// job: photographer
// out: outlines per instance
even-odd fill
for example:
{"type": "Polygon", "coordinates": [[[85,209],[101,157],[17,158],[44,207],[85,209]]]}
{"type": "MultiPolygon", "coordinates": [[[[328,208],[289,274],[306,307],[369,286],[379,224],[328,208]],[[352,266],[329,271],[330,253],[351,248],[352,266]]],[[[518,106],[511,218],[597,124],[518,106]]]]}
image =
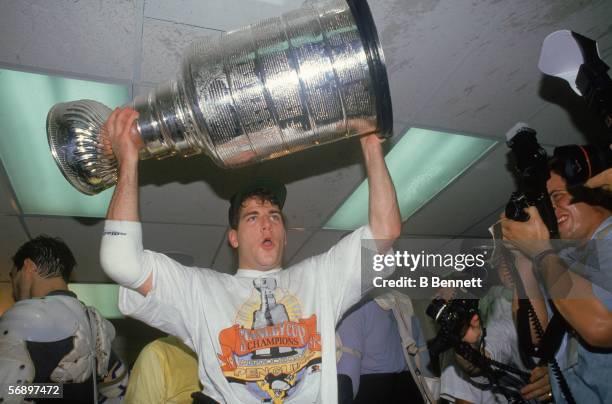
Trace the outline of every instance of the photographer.
{"type": "Polygon", "coordinates": [[[449,401],[457,403],[503,403],[518,399],[519,391],[524,400],[538,399],[543,400],[547,399],[551,390],[546,368],[536,368],[528,382],[526,369],[522,363],[515,327],[512,318],[513,283],[505,257],[499,255],[497,270],[501,285],[492,287],[484,298],[480,300],[478,314],[473,314],[466,325],[462,340],[484,356],[505,365],[509,365],[521,371],[525,376],[525,380],[508,378],[507,374],[499,379],[501,386],[492,384],[486,377],[486,371],[457,353],[445,357],[448,366],[443,367],[442,378],[442,396],[449,401]],[[507,395],[507,387],[515,391],[515,396],[507,395]]]}
{"type": "MultiPolygon", "coordinates": [[[[547,297],[573,330],[567,335],[557,353],[559,364],[576,402],[612,402],[612,388],[609,383],[612,378],[612,307],[612,212],[606,208],[581,202],[574,203],[568,191],[566,181],[559,173],[558,167],[553,166],[550,178],[546,184],[557,221],[560,238],[571,242],[571,246],[557,253],[550,239],[548,230],[535,206],[528,208],[529,220],[525,222],[509,220],[502,215],[502,229],[504,238],[519,249],[524,255],[532,260],[535,274],[529,277],[523,272],[521,276],[526,289],[534,290],[535,278],[542,278],[547,297]]],[[[553,383],[556,401],[561,402],[563,396],[559,393],[557,384],[553,383]]],[[[542,321],[545,330],[547,321],[542,321]]],[[[540,309],[538,316],[543,315],[540,309]]]]}

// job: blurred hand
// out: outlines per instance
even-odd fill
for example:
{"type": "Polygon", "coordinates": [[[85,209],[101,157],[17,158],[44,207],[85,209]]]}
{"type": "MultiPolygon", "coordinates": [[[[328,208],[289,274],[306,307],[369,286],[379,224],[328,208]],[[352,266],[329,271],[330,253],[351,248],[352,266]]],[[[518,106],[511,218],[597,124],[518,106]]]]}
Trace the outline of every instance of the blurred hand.
{"type": "Polygon", "coordinates": [[[440,287],[436,293],[435,298],[439,298],[445,300],[445,301],[449,301],[455,298],[456,292],[456,288],[446,287],[442,287],[441,289],[440,287]]]}
{"type": "Polygon", "coordinates": [[[521,222],[508,219],[503,213],[501,216],[501,222],[503,238],[521,251],[527,257],[531,258],[547,249],[551,249],[550,238],[548,229],[542,220],[540,215],[536,207],[531,206],[524,210],[530,217],[527,222],[521,222]]]}
{"type": "Polygon", "coordinates": [[[541,367],[537,367],[532,370],[530,378],[530,383],[521,389],[521,393],[526,400],[537,399],[541,401],[544,401],[551,398],[552,390],[550,383],[547,366],[543,366],[541,367]]]}
{"type": "Polygon", "coordinates": [[[133,162],[138,161],[139,151],[144,145],[136,127],[135,121],[138,117],[138,113],[134,110],[128,107],[116,108],[110,115],[102,128],[102,139],[105,154],[110,155],[114,155],[120,166],[128,162],[133,162]]]}
{"type": "Polygon", "coordinates": [[[471,320],[467,330],[465,334],[461,340],[465,342],[473,345],[479,342],[482,334],[482,330],[480,322],[480,318],[478,314],[474,314],[471,320]]]}

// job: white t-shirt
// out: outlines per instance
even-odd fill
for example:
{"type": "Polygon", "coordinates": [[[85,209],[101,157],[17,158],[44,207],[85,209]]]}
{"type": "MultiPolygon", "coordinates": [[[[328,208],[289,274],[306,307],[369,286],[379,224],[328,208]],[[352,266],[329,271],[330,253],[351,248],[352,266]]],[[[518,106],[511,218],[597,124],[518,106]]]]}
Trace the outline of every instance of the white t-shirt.
{"type": "Polygon", "coordinates": [[[119,308],[123,313],[180,338],[199,355],[199,377],[204,387],[203,392],[220,403],[261,403],[265,400],[276,403],[333,403],[337,401],[334,326],[346,309],[358,301],[361,295],[361,240],[373,238],[368,227],[362,227],[341,240],[326,253],[307,259],[285,270],[275,269],[264,272],[240,268],[234,276],[210,270],[184,266],[162,254],[144,250],[143,266],[153,274],[153,287],[146,297],[133,290],[121,287],[119,297],[119,308]]]}

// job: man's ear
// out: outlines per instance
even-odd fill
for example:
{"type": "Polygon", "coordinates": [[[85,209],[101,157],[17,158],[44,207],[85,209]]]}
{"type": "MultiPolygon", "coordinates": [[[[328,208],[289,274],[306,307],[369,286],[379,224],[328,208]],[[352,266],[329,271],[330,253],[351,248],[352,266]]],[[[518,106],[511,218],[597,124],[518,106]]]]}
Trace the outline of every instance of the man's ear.
{"type": "Polygon", "coordinates": [[[228,233],[228,241],[231,246],[235,249],[238,248],[238,240],[237,231],[234,229],[230,229],[230,230],[228,233]]]}
{"type": "Polygon", "coordinates": [[[28,274],[32,274],[37,273],[37,265],[29,258],[25,258],[24,262],[23,263],[22,271],[24,271],[28,273],[28,274]]]}
{"type": "Polygon", "coordinates": [[[21,267],[21,271],[22,270],[24,275],[30,276],[37,275],[38,273],[38,266],[31,259],[27,258],[23,260],[23,267],[21,267]]]}

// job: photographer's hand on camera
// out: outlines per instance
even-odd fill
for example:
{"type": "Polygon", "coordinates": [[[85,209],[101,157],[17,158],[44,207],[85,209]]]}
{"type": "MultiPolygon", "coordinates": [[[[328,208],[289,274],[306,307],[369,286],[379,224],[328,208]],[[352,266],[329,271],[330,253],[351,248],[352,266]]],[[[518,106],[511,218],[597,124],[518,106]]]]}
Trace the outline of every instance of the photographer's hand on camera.
{"type": "Polygon", "coordinates": [[[540,215],[536,207],[531,206],[524,210],[529,216],[529,220],[525,222],[521,222],[508,219],[503,213],[501,216],[501,222],[503,238],[513,245],[527,257],[532,259],[539,254],[552,248],[551,247],[549,232],[540,215]]]}

